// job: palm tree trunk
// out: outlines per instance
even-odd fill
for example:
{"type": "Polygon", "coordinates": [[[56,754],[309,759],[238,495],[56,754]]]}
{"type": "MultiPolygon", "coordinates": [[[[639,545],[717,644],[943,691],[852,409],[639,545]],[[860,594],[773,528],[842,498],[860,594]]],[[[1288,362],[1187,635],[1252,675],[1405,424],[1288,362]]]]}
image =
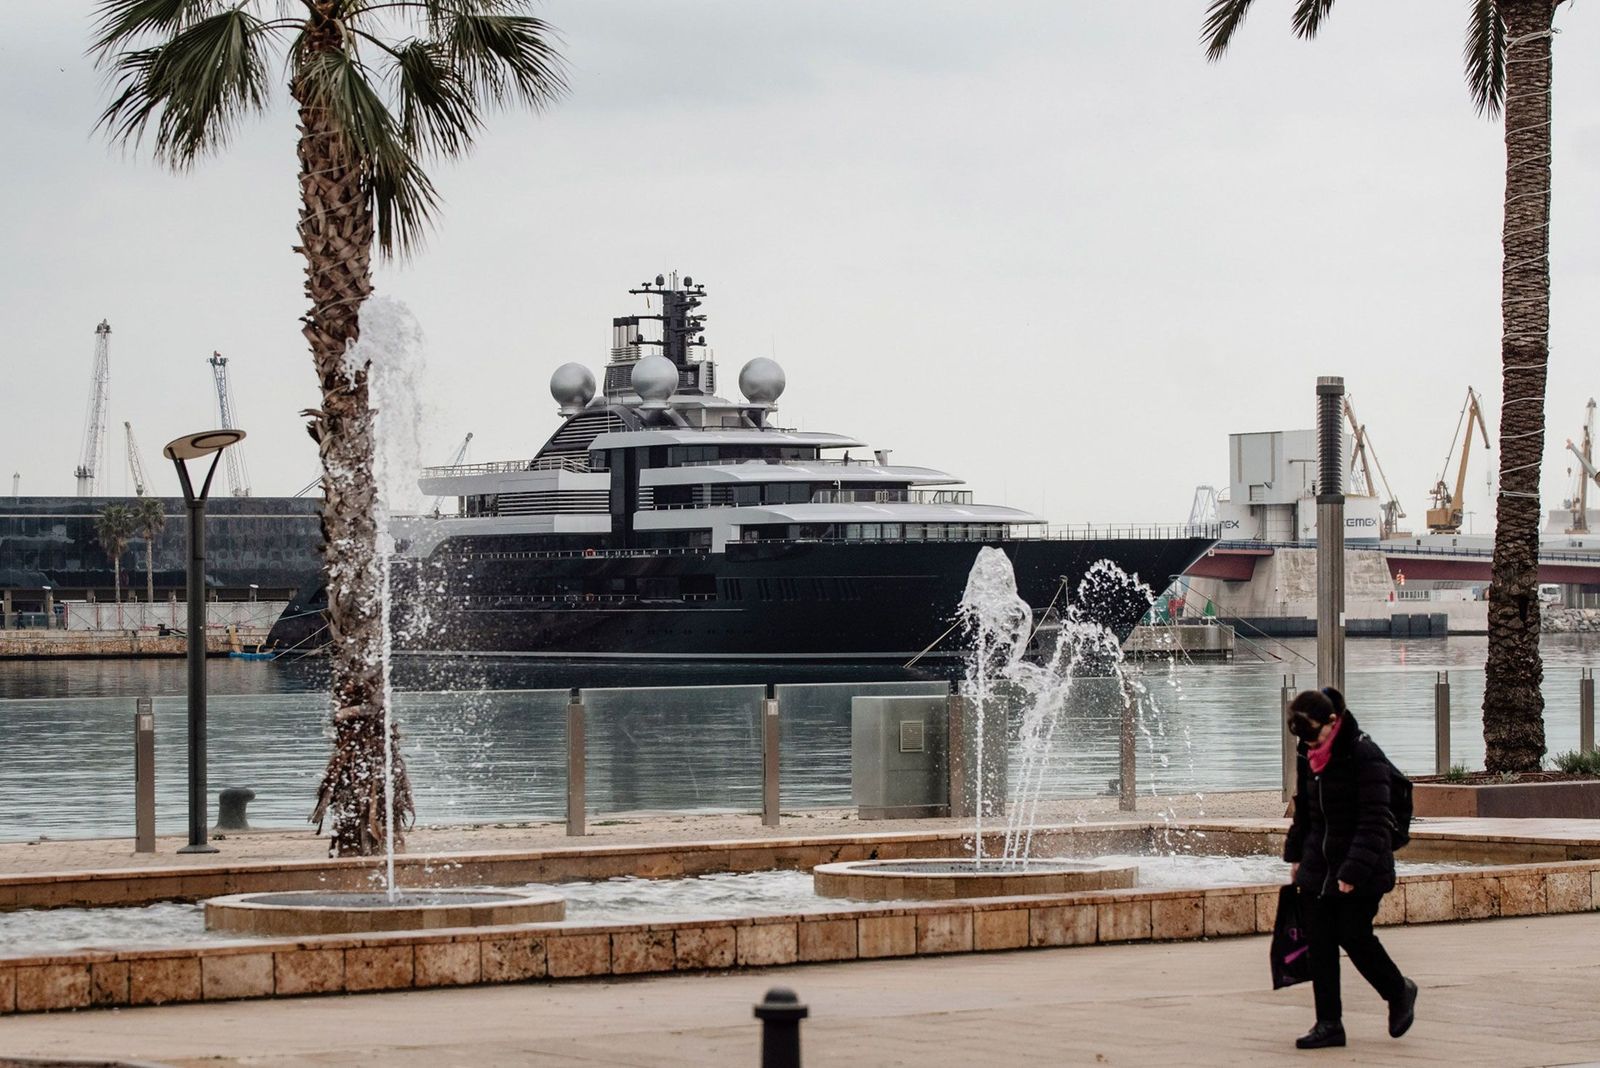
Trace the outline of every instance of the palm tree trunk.
{"type": "MultiPolygon", "coordinates": [[[[359,336],[359,311],[372,289],[370,269],[373,220],[360,172],[329,116],[296,84],[290,88],[299,107],[301,208],[299,224],[300,250],[306,261],[306,291],[312,306],[303,322],[322,390],[322,408],[312,414],[310,430],[319,443],[325,497],[321,515],[329,620],[334,746],[312,818],[321,832],[324,817],[331,817],[331,855],[369,855],[383,850],[388,821],[393,818],[397,847],[413,809],[397,736],[393,748],[394,808],[384,811],[384,668],[382,575],[377,543],[373,413],[369,407],[368,367],[350,365],[346,353],[359,336]]],[[[312,52],[339,47],[339,30],[328,20],[308,30],[303,47],[312,52]]]]}
{"type": "Polygon", "coordinates": [[[121,599],[120,578],[120,548],[113,554],[114,576],[114,602],[120,604],[121,599]]]}
{"type": "Polygon", "coordinates": [[[154,531],[146,531],[147,547],[146,555],[147,587],[147,604],[154,604],[153,589],[153,548],[155,536],[154,531]]]}
{"type": "Polygon", "coordinates": [[[1507,161],[1503,233],[1502,318],[1503,405],[1501,415],[1500,485],[1488,620],[1488,648],[1483,716],[1488,772],[1538,770],[1545,752],[1538,584],[1538,544],[1542,509],[1539,486],[1544,443],[1544,404],[1547,374],[1550,285],[1548,243],[1551,178],[1551,113],[1553,0],[1500,0],[1507,33],[1505,135],[1507,161]]]}

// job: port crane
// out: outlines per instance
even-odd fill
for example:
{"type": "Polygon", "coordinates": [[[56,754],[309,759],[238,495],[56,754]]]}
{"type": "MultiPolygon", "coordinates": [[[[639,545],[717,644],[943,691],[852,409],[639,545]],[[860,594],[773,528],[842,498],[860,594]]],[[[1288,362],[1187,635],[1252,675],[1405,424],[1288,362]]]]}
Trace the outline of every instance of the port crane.
{"type": "MultiPolygon", "coordinates": [[[[235,429],[232,399],[227,370],[228,359],[215,350],[208,362],[212,369],[218,399],[220,426],[225,429],[235,429]]],[[[241,448],[237,444],[223,451],[230,494],[236,497],[248,497],[251,493],[247,468],[241,448]]]]}
{"type": "Polygon", "coordinates": [[[1384,496],[1379,498],[1381,519],[1380,537],[1386,539],[1396,534],[1400,520],[1405,518],[1406,514],[1388,481],[1368,436],[1366,427],[1357,418],[1348,394],[1344,403],[1344,412],[1352,431],[1351,476],[1352,488],[1360,490],[1355,494],[1378,498],[1377,483],[1372,476],[1374,466],[1383,485],[1384,496]]]}
{"type": "MultiPolygon", "coordinates": [[[[474,433],[469,432],[455,453],[448,466],[453,467],[459,466],[465,461],[474,433]]],[[[429,513],[436,517],[440,516],[444,496],[434,497],[429,513]]]]}
{"type": "Polygon", "coordinates": [[[96,476],[106,469],[106,425],[109,402],[109,340],[111,329],[107,321],[103,320],[95,329],[96,343],[90,397],[86,416],[79,464],[75,470],[78,497],[94,496],[96,476]]]}
{"type": "Polygon", "coordinates": [[[1459,533],[1464,516],[1464,494],[1466,475],[1474,425],[1477,427],[1486,450],[1490,448],[1486,424],[1482,411],[1480,397],[1469,385],[1457,430],[1439,479],[1430,493],[1434,506],[1427,511],[1426,523],[1430,532],[1454,534],[1459,533]],[[1445,480],[1458,439],[1461,445],[1460,460],[1453,494],[1445,480]]]}
{"type": "Polygon", "coordinates": [[[1576,474],[1576,487],[1572,498],[1568,502],[1572,515],[1572,525],[1566,533],[1573,534],[1589,534],[1588,515],[1588,492],[1590,480],[1600,487],[1600,470],[1596,467],[1593,454],[1596,406],[1596,401],[1591,397],[1586,407],[1586,418],[1583,431],[1581,448],[1570,439],[1566,441],[1566,448],[1573,453],[1579,464],[1580,472],[1576,474]]]}
{"type": "Polygon", "coordinates": [[[149,483],[145,468],[139,453],[137,442],[129,421],[124,421],[128,470],[137,497],[145,497],[149,483]]]}

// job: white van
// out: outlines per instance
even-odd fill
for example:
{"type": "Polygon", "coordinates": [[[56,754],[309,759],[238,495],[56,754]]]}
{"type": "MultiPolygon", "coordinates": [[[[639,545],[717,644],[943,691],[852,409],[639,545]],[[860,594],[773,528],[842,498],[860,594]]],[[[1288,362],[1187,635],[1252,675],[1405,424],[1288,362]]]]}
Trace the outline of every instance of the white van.
{"type": "Polygon", "coordinates": [[[1541,603],[1548,604],[1559,604],[1562,596],[1561,586],[1557,584],[1540,584],[1538,588],[1538,598],[1541,603]]]}

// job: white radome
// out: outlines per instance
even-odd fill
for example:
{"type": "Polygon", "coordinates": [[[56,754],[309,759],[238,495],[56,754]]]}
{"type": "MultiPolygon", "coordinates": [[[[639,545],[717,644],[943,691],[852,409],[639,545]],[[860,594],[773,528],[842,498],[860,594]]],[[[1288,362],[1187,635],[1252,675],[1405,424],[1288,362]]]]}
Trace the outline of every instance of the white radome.
{"type": "Polygon", "coordinates": [[[758,404],[774,404],[782,394],[786,386],[786,376],[780,365],[770,358],[758,357],[746,363],[739,373],[738,380],[740,390],[750,402],[758,404]]]}
{"type": "Polygon", "coordinates": [[[589,368],[574,362],[569,362],[557,368],[550,378],[550,393],[560,406],[562,415],[572,415],[582,410],[594,396],[596,391],[596,380],[589,368]]]}
{"type": "Polygon", "coordinates": [[[678,369],[672,361],[660,355],[648,355],[634,365],[631,376],[631,383],[634,391],[641,399],[641,409],[658,410],[667,407],[666,402],[678,386],[678,369]]]}

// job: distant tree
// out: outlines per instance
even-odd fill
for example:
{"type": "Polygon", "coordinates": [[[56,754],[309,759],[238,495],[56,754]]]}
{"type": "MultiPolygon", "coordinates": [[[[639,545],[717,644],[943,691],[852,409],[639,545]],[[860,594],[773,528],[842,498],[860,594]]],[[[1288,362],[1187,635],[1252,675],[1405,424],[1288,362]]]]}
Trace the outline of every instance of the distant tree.
{"type": "Polygon", "coordinates": [[[135,142],[152,130],[155,157],[179,172],[226,144],[245,118],[270,111],[275,56],[281,52],[298,123],[299,243],[311,307],[302,320],[322,392],[321,406],[305,413],[324,466],[322,524],[327,582],[334,748],[312,817],[319,827],[331,815],[334,855],[380,852],[389,826],[404,827],[414,810],[398,745],[393,746],[393,811],[384,811],[384,626],[375,512],[373,413],[369,405],[369,362],[350,361],[346,352],[359,337],[359,311],[372,290],[371,255],[400,256],[417,247],[439,204],[423,164],[427,158],[457,158],[469,151],[490,108],[505,105],[545,106],[564,91],[562,64],[548,25],[531,15],[532,0],[100,0],[92,49],[116,86],[99,124],[115,141],[135,142]]]}
{"type": "MultiPolygon", "coordinates": [[[[1546,749],[1543,715],[1540,603],[1537,596],[1539,537],[1542,514],[1539,486],[1544,447],[1544,406],[1549,352],[1552,38],[1555,10],[1566,0],[1470,0],[1464,60],[1470,94],[1481,115],[1505,118],[1506,176],[1504,195],[1501,347],[1503,395],[1500,425],[1500,475],[1488,620],[1488,646],[1483,716],[1488,771],[1538,771],[1546,749]]],[[[1201,32],[1210,60],[1222,57],[1254,0],[1210,0],[1201,32]]],[[[1334,5],[1334,0],[1298,0],[1291,18],[1296,36],[1314,38],[1334,5]]]]}
{"type": "Polygon", "coordinates": [[[159,498],[145,497],[138,499],[132,510],[137,531],[146,540],[146,558],[147,602],[154,603],[153,584],[153,550],[156,539],[164,529],[166,518],[164,507],[159,498]]]}
{"type": "Polygon", "coordinates": [[[137,529],[136,520],[133,510],[123,505],[113,504],[105,507],[95,519],[96,538],[114,565],[114,596],[118,604],[121,600],[120,564],[122,555],[126,550],[137,529]]]}

